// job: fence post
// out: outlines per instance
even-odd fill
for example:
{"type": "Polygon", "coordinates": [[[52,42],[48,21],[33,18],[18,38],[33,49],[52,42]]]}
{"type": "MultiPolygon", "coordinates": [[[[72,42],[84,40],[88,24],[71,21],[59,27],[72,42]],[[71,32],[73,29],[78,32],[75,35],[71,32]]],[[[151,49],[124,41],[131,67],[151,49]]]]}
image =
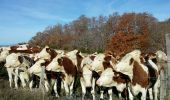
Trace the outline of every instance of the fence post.
{"type": "Polygon", "coordinates": [[[170,59],[170,34],[166,34],[166,47],[168,60],[167,66],[168,76],[167,75],[168,80],[167,84],[168,86],[167,87],[168,91],[167,92],[168,100],[170,100],[170,61],[169,63],[170,59]]]}
{"type": "Polygon", "coordinates": [[[42,68],[40,80],[40,87],[42,91],[43,97],[43,99],[41,100],[45,100],[45,97],[44,99],[45,95],[45,90],[44,83],[45,85],[44,76],[45,70],[45,66],[41,66],[42,68]]]}

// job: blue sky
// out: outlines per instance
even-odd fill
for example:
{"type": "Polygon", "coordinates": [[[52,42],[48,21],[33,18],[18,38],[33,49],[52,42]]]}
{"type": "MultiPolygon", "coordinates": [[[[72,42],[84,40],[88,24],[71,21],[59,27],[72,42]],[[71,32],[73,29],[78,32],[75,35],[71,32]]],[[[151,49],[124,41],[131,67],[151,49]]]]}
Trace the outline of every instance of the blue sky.
{"type": "Polygon", "coordinates": [[[89,17],[101,15],[108,15],[113,13],[114,12],[119,12],[117,13],[122,14],[125,12],[146,12],[150,13],[154,16],[160,21],[163,21],[169,18],[170,18],[170,0],[0,0],[0,45],[4,45],[15,44],[19,42],[26,42],[31,39],[31,37],[35,36],[36,32],[41,31],[43,31],[47,26],[54,25],[58,23],[68,23],[83,14],[89,17]]]}

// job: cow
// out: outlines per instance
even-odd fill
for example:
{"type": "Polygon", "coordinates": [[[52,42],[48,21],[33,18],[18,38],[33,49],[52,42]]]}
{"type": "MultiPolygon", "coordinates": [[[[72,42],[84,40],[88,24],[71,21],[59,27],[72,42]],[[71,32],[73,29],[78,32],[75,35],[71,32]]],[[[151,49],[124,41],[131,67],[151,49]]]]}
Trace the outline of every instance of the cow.
{"type": "MultiPolygon", "coordinates": [[[[159,85],[157,85],[159,89],[160,87],[160,77],[161,71],[165,71],[164,72],[167,70],[164,70],[166,66],[167,60],[167,55],[163,52],[159,50],[157,52],[153,53],[149,53],[144,55],[145,61],[147,60],[151,60],[153,61],[149,63],[153,63],[152,62],[157,65],[158,69],[158,78],[157,81],[159,82],[155,82],[159,85]]],[[[150,96],[149,94],[151,100],[152,99],[153,99],[153,97],[152,92],[153,94],[152,89],[149,89],[150,96]]],[[[160,93],[158,91],[155,92],[160,93]]],[[[158,98],[155,96],[154,98],[158,98]]],[[[164,74],[163,72],[162,74],[164,74]]]]}
{"type": "Polygon", "coordinates": [[[20,54],[16,53],[12,53],[6,57],[6,61],[5,66],[7,69],[9,75],[10,85],[11,87],[12,85],[12,80],[11,82],[12,78],[12,74],[14,74],[15,78],[15,88],[18,88],[18,83],[17,85],[18,77],[22,80],[21,81],[23,88],[26,86],[25,80],[27,82],[29,82],[29,75],[27,71],[29,67],[33,65],[34,61],[30,58],[28,56],[24,56],[20,54]]]}
{"type": "Polygon", "coordinates": [[[8,49],[2,49],[0,55],[0,62],[5,62],[6,58],[9,54],[9,53],[8,49]]]}
{"type": "Polygon", "coordinates": [[[154,64],[152,60],[150,60],[144,61],[144,59],[141,55],[141,51],[139,50],[134,50],[131,52],[126,54],[118,63],[115,67],[116,71],[120,72],[128,76],[130,80],[130,85],[129,85],[131,93],[133,94],[133,96],[131,94],[130,98],[132,99],[133,97],[134,96],[137,96],[141,91],[142,95],[141,98],[142,100],[146,100],[146,97],[147,91],[149,88],[153,88],[155,98],[153,99],[157,100],[158,86],[158,67],[154,64]]]}
{"type": "MultiPolygon", "coordinates": [[[[43,59],[39,59],[39,60],[35,62],[35,64],[31,66],[28,70],[30,74],[33,74],[39,77],[41,77],[42,68],[43,64],[44,66],[47,61],[43,59]]],[[[45,84],[45,88],[48,93],[49,90],[49,86],[50,88],[49,82],[48,82],[46,74],[43,76],[45,80],[44,86],[45,84]]],[[[33,81],[31,81],[29,85],[30,89],[32,89],[33,81]]]]}
{"type": "Polygon", "coordinates": [[[91,90],[92,84],[92,71],[90,70],[91,68],[91,64],[93,61],[96,55],[96,53],[92,54],[91,54],[83,58],[82,62],[81,63],[81,72],[79,73],[82,73],[78,75],[80,75],[80,81],[82,89],[82,100],[84,100],[85,95],[86,93],[86,89],[89,90],[91,90]]]}
{"type": "MultiPolygon", "coordinates": [[[[30,73],[35,74],[35,75],[40,77],[41,75],[42,70],[42,66],[47,67],[48,63],[49,65],[50,63],[55,57],[60,55],[63,54],[64,51],[62,50],[58,50],[60,51],[52,49],[47,46],[45,46],[41,51],[41,52],[36,55],[36,59],[33,59],[37,61],[36,62],[29,70],[30,73]]],[[[60,85],[62,84],[57,81],[62,79],[60,79],[60,73],[58,73],[50,71],[45,70],[44,78],[45,80],[45,84],[46,92],[48,92],[50,88],[51,90],[52,89],[52,92],[54,87],[54,90],[56,97],[59,97],[59,95],[56,90],[56,82],[56,80],[58,84],[57,85],[60,84],[60,85]],[[53,87],[51,88],[50,87],[51,85],[53,87]]],[[[32,83],[30,83],[30,88],[32,85],[32,83]]],[[[60,91],[59,89],[58,91],[60,91]]]]}
{"type": "Polygon", "coordinates": [[[41,50],[41,48],[39,47],[34,46],[36,47],[32,47],[27,44],[22,44],[24,45],[20,45],[10,46],[10,48],[9,52],[14,53],[30,53],[28,54],[35,53],[39,53],[41,50]]]}
{"type": "MultiPolygon", "coordinates": [[[[94,60],[91,65],[92,67],[91,68],[93,76],[92,83],[92,89],[91,94],[92,92],[93,99],[95,99],[95,85],[96,81],[99,77],[100,75],[106,68],[111,67],[115,67],[115,65],[117,62],[116,58],[112,55],[110,54],[106,54],[108,53],[104,54],[97,54],[95,58],[94,59],[94,60]]],[[[103,99],[103,93],[104,93],[103,89],[99,92],[101,93],[100,98],[101,99],[103,99]]]]}
{"type": "Polygon", "coordinates": [[[46,68],[47,71],[62,72],[61,78],[62,76],[62,81],[64,85],[66,95],[72,95],[73,93],[73,88],[76,76],[78,74],[76,65],[72,62],[74,61],[72,60],[67,56],[69,55],[65,56],[67,55],[63,55],[59,56],[56,56],[52,61],[46,68]]]}
{"type": "MultiPolygon", "coordinates": [[[[31,53],[32,54],[37,52],[41,49],[37,47],[33,47],[27,48],[26,47],[22,45],[23,46],[18,45],[17,46],[2,47],[2,49],[0,59],[0,63],[1,61],[5,62],[6,61],[6,57],[12,53],[21,53],[25,55],[26,54],[30,54],[31,53]],[[15,49],[13,48],[15,47],[15,49]]],[[[12,68],[7,68],[8,75],[9,77],[10,87],[12,87],[12,74],[14,74],[14,70],[16,69],[12,68]]],[[[17,84],[15,87],[17,88],[17,84]]],[[[25,75],[24,73],[23,75],[25,75]]]]}
{"type": "MultiPolygon", "coordinates": [[[[121,93],[125,92],[126,94],[125,93],[125,98],[123,99],[128,99],[127,96],[128,98],[128,93],[127,88],[128,90],[128,84],[130,81],[129,77],[126,75],[116,71],[113,67],[112,67],[105,69],[101,74],[99,78],[96,82],[97,85],[99,86],[110,87],[108,88],[116,87],[116,90],[117,88],[119,98],[121,97],[121,93]]],[[[109,96],[109,100],[112,100],[112,90],[111,88],[108,92],[109,96]]]]}

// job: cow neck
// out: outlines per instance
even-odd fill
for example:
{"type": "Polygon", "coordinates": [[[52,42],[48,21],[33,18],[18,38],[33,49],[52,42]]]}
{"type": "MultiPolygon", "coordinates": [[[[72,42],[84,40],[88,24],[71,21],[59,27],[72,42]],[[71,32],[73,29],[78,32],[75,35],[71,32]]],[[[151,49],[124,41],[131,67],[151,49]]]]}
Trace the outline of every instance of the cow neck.
{"type": "Polygon", "coordinates": [[[69,75],[74,76],[77,74],[77,68],[76,67],[70,59],[66,57],[62,57],[62,61],[61,64],[64,69],[65,73],[69,75]]]}
{"type": "Polygon", "coordinates": [[[149,87],[153,87],[157,80],[159,72],[157,66],[151,61],[153,60],[149,60],[145,62],[145,66],[146,65],[148,69],[148,73],[149,77],[148,80],[149,78],[149,87]]]}
{"type": "Polygon", "coordinates": [[[89,58],[93,61],[95,60],[93,59],[97,56],[91,55],[89,58]]]}
{"type": "Polygon", "coordinates": [[[108,55],[106,55],[104,58],[103,64],[104,70],[108,68],[112,68],[113,70],[113,68],[117,62],[115,58],[111,55],[106,56],[108,55]]]}
{"type": "Polygon", "coordinates": [[[50,60],[53,60],[57,55],[57,53],[55,52],[56,51],[50,48],[49,48],[45,51],[47,51],[47,54],[48,52],[50,56],[50,60]]]}
{"type": "Polygon", "coordinates": [[[81,66],[80,66],[83,59],[83,57],[79,54],[80,52],[79,50],[76,54],[77,64],[77,68],[78,72],[82,72],[81,66]]]}
{"type": "Polygon", "coordinates": [[[130,82],[130,80],[129,76],[124,74],[120,72],[118,72],[113,69],[114,75],[113,80],[119,84],[120,83],[126,83],[130,82]]]}
{"type": "Polygon", "coordinates": [[[46,67],[50,64],[51,60],[45,59],[44,58],[45,62],[40,66],[45,66],[46,67]]]}
{"type": "Polygon", "coordinates": [[[138,63],[140,62],[134,61],[133,68],[133,74],[132,81],[132,85],[137,85],[137,84],[141,86],[142,87],[146,88],[148,85],[149,84],[148,79],[148,74],[143,68],[141,64],[138,63]]]}

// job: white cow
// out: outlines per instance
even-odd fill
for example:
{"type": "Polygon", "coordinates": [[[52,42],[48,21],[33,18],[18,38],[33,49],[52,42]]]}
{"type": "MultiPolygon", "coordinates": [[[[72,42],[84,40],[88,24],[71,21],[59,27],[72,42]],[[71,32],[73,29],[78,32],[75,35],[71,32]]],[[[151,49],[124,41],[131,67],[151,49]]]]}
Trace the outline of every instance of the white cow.
{"type": "Polygon", "coordinates": [[[81,74],[80,81],[82,89],[82,100],[84,100],[84,97],[86,93],[86,89],[89,88],[87,89],[91,89],[92,85],[92,73],[91,68],[92,66],[91,65],[93,61],[96,56],[96,54],[93,54],[89,55],[83,58],[83,59],[81,63],[81,74]]]}
{"type": "Polygon", "coordinates": [[[17,85],[18,77],[21,79],[22,86],[24,87],[26,86],[26,82],[29,82],[29,74],[27,70],[34,62],[31,60],[32,59],[26,56],[24,56],[18,53],[12,53],[6,57],[6,62],[5,67],[7,67],[8,75],[9,73],[10,86],[12,86],[12,73],[15,77],[15,88],[18,88],[18,83],[17,85]]]}
{"type": "MultiPolygon", "coordinates": [[[[30,74],[34,74],[40,77],[41,77],[42,69],[43,64],[44,64],[47,62],[43,59],[39,59],[35,64],[28,69],[30,74]]],[[[48,92],[50,87],[49,82],[48,82],[46,74],[44,74],[44,78],[45,82],[44,84],[45,86],[46,92],[48,92]]],[[[29,89],[32,89],[33,81],[33,79],[30,83],[29,87],[31,88],[29,89]]],[[[45,73],[45,72],[44,71],[44,73],[45,73]]]]}

